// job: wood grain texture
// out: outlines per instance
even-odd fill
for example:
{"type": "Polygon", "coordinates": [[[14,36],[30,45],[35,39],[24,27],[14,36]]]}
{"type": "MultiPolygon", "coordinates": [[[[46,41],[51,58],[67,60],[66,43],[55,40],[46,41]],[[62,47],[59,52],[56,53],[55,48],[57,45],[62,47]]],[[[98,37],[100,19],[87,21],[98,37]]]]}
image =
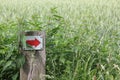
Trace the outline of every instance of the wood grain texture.
{"type": "Polygon", "coordinates": [[[44,40],[43,39],[44,43],[44,46],[42,50],[36,50],[34,51],[30,50],[32,51],[27,51],[23,49],[21,49],[20,53],[21,51],[21,55],[22,53],[25,57],[25,63],[21,69],[20,70],[20,80],[45,80],[45,64],[46,60],[45,47],[45,32],[39,32],[35,31],[37,32],[31,31],[29,32],[25,32],[24,35],[33,36],[37,36],[35,35],[39,36],[40,35],[44,40]]]}

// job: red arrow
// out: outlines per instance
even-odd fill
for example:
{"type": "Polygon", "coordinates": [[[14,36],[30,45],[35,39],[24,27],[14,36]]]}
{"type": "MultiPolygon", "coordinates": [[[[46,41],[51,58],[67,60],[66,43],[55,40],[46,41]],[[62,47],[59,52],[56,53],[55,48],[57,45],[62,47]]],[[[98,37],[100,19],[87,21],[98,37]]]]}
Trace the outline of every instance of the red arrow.
{"type": "Polygon", "coordinates": [[[34,40],[26,40],[26,43],[32,46],[33,46],[37,47],[40,43],[40,41],[39,40],[35,38],[34,40]]]}

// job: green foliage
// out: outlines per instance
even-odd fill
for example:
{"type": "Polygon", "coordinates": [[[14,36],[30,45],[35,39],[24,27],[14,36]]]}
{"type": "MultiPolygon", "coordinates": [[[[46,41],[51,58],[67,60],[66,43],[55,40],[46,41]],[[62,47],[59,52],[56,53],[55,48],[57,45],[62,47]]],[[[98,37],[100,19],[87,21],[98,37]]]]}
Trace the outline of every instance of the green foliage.
{"type": "Polygon", "coordinates": [[[12,30],[13,31],[16,29],[11,27],[14,27],[10,25],[12,24],[7,23],[9,24],[1,24],[1,25],[0,27],[4,29],[1,30],[1,36],[0,43],[1,41],[0,48],[0,80],[6,79],[9,80],[7,79],[12,80],[16,80],[18,79],[19,71],[20,68],[24,62],[24,57],[22,55],[18,54],[18,49],[16,48],[18,48],[17,44],[18,46],[17,38],[15,34],[17,33],[11,33],[11,30],[9,30],[10,29],[6,27],[10,27],[14,30],[12,30]],[[2,27],[5,26],[4,28],[2,27]]]}
{"type": "MultiPolygon", "coordinates": [[[[69,0],[64,1],[65,3],[62,2],[62,0],[58,1],[54,0],[52,0],[54,5],[52,8],[47,7],[47,10],[45,5],[50,6],[51,2],[43,1],[42,3],[38,1],[39,5],[42,4],[39,7],[37,3],[33,3],[37,5],[37,7],[32,5],[30,5],[30,1],[26,1],[29,3],[23,3],[27,4],[23,6],[22,10],[21,10],[21,6],[18,6],[16,10],[10,5],[4,5],[5,7],[3,11],[1,11],[3,7],[0,4],[0,14],[1,18],[0,27],[0,80],[19,80],[19,73],[20,67],[24,64],[25,60],[23,55],[19,54],[18,47],[18,43],[20,40],[20,35],[19,37],[20,32],[24,31],[35,30],[41,31],[42,30],[46,32],[46,52],[47,56],[46,69],[46,76],[47,80],[119,80],[120,78],[120,31],[119,33],[120,27],[119,18],[120,18],[119,14],[120,10],[118,10],[119,4],[120,2],[117,0],[116,1],[112,0],[109,1],[105,0],[95,0],[97,1],[91,0],[88,4],[88,0],[81,1],[77,1],[71,0],[69,3],[69,0]],[[55,7],[54,8],[55,4],[59,6],[55,7]],[[29,7],[28,8],[28,11],[26,7],[25,6],[29,7]],[[42,7],[43,11],[40,10],[42,7]],[[12,11],[14,12],[9,12],[12,11]],[[59,1],[59,5],[58,4],[59,1]]],[[[3,1],[3,4],[6,4],[5,1],[3,1]]],[[[19,5],[21,4],[19,3],[15,3],[19,5]]]]}

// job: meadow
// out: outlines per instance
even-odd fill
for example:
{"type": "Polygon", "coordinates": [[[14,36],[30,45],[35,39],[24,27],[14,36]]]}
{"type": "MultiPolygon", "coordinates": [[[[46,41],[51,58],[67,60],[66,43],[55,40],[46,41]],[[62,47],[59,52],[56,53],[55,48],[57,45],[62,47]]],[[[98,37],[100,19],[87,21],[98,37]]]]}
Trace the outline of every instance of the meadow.
{"type": "Polygon", "coordinates": [[[120,0],[0,0],[0,80],[19,80],[19,68],[23,65],[25,61],[24,56],[19,53],[18,49],[20,37],[19,36],[20,32],[33,30],[44,31],[46,32],[46,53],[47,57],[46,66],[46,79],[49,80],[120,80],[120,4],[120,0]]]}

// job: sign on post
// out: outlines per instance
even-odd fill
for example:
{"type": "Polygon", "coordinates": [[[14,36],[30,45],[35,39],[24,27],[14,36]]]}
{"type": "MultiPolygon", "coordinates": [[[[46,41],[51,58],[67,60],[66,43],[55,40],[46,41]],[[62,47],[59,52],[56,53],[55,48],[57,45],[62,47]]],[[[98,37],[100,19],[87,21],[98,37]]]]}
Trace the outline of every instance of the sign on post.
{"type": "Polygon", "coordinates": [[[45,47],[45,32],[31,31],[27,31],[29,32],[23,32],[22,35],[21,42],[18,44],[23,45],[19,47],[20,49],[21,55],[22,53],[25,57],[25,63],[20,70],[20,80],[45,80],[45,64],[46,60],[45,47]]]}
{"type": "Polygon", "coordinates": [[[43,38],[40,36],[25,36],[25,40],[24,43],[25,41],[24,49],[27,50],[42,50],[43,48],[43,38]]]}

